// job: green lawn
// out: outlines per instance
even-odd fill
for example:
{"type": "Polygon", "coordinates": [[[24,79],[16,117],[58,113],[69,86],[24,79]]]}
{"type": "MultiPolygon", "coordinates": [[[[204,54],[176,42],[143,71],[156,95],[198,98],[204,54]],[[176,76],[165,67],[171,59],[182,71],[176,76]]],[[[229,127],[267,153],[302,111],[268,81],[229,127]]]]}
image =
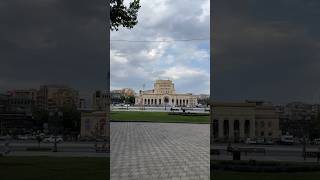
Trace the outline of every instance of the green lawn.
{"type": "Polygon", "coordinates": [[[109,158],[88,158],[58,157],[0,157],[0,179],[3,180],[74,180],[72,179],[81,180],[86,180],[91,179],[100,180],[104,180],[108,179],[109,175],[109,158]]]}
{"type": "Polygon", "coordinates": [[[320,172],[309,172],[289,173],[258,173],[240,172],[220,171],[214,171],[212,177],[211,175],[211,180],[319,180],[320,178],[320,172]]]}
{"type": "Polygon", "coordinates": [[[208,116],[190,116],[174,115],[170,115],[169,116],[167,112],[132,112],[118,111],[115,111],[111,112],[111,117],[112,121],[131,121],[152,122],[157,122],[168,123],[166,122],[175,123],[209,123],[209,113],[208,116]]]}

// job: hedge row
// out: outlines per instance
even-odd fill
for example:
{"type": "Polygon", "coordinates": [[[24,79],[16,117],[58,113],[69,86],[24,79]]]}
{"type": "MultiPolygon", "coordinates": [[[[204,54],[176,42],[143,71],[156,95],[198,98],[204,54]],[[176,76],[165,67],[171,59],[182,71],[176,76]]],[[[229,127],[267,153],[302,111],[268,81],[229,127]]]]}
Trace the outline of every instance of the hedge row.
{"type": "Polygon", "coordinates": [[[211,164],[211,168],[214,170],[234,171],[243,172],[305,172],[316,171],[320,171],[320,165],[315,163],[305,163],[283,162],[268,162],[256,161],[253,160],[249,161],[216,161],[211,164]]]}

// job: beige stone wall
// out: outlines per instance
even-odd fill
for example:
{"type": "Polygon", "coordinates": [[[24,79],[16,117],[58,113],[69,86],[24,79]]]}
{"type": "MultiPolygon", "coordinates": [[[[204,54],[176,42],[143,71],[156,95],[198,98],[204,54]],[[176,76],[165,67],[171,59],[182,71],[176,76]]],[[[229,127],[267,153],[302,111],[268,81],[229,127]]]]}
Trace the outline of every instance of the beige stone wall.
{"type": "Polygon", "coordinates": [[[222,104],[224,105],[214,105],[213,108],[214,109],[212,115],[213,120],[219,121],[218,122],[218,136],[217,138],[221,140],[229,140],[233,141],[237,137],[239,141],[244,140],[248,137],[255,137],[255,125],[254,127],[255,121],[255,110],[253,105],[249,105],[245,106],[240,104],[241,105],[222,104]],[[248,121],[250,125],[246,134],[245,130],[245,122],[248,121]],[[225,131],[224,125],[227,121],[228,130],[225,131]],[[236,128],[235,125],[235,121],[239,122],[238,126],[236,128]]]}
{"type": "Polygon", "coordinates": [[[279,119],[277,114],[275,110],[272,106],[264,107],[266,106],[257,106],[253,103],[214,103],[212,107],[212,114],[211,118],[212,128],[211,134],[213,138],[218,140],[239,141],[243,141],[249,137],[251,138],[260,137],[268,139],[273,139],[278,138],[280,134],[279,125],[279,119]],[[215,126],[212,125],[215,124],[215,126]]]}
{"type": "Polygon", "coordinates": [[[171,106],[184,106],[195,107],[197,104],[197,99],[195,96],[186,94],[164,94],[166,95],[160,94],[143,94],[137,97],[136,98],[136,105],[153,106],[164,106],[165,104],[165,99],[169,100],[168,101],[166,104],[166,105],[171,106]]]}
{"type": "Polygon", "coordinates": [[[264,107],[256,108],[256,136],[260,137],[269,138],[273,138],[271,139],[277,138],[280,136],[281,132],[279,128],[279,117],[274,108],[275,107],[269,106],[264,107]]]}
{"type": "Polygon", "coordinates": [[[171,80],[157,80],[154,85],[154,90],[142,91],[140,91],[140,95],[135,98],[135,105],[146,106],[166,106],[164,105],[171,106],[195,107],[198,104],[197,99],[197,97],[191,94],[176,94],[175,90],[174,85],[171,80]],[[165,105],[165,100],[169,100],[168,101],[165,105]]]}
{"type": "Polygon", "coordinates": [[[108,136],[109,134],[109,127],[108,129],[109,124],[109,120],[108,120],[106,112],[100,111],[98,112],[87,112],[81,113],[81,125],[80,136],[83,137],[87,137],[104,136],[108,136]]]}
{"type": "Polygon", "coordinates": [[[173,94],[177,93],[175,91],[174,85],[171,80],[157,80],[154,85],[154,93],[157,94],[173,94]]]}

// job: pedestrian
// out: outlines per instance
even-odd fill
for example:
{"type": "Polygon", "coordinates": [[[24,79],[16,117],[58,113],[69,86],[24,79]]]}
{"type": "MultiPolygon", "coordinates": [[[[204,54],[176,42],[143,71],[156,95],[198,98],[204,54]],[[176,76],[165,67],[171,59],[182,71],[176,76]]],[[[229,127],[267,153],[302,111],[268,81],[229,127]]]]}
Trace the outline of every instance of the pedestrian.
{"type": "Polygon", "coordinates": [[[4,150],[3,154],[6,155],[10,153],[10,148],[8,139],[4,144],[4,150]]]}

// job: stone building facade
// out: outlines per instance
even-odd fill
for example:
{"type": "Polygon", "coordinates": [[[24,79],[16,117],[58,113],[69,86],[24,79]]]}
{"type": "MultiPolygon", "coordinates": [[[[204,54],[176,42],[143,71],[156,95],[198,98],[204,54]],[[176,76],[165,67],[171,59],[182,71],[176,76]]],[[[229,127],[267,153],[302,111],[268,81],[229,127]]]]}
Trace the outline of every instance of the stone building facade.
{"type": "Polygon", "coordinates": [[[107,108],[108,102],[107,95],[106,91],[102,91],[98,90],[94,92],[92,96],[92,109],[99,111],[103,111],[107,108]]]}
{"type": "Polygon", "coordinates": [[[279,118],[274,106],[261,103],[263,102],[251,102],[247,101],[242,103],[218,102],[214,102],[212,105],[213,114],[212,112],[211,125],[212,132],[211,136],[213,140],[224,141],[239,142],[244,141],[248,138],[256,138],[275,139],[279,138],[280,134],[279,125],[279,118]]]}
{"type": "Polygon", "coordinates": [[[72,106],[78,108],[79,106],[79,101],[80,97],[79,96],[79,92],[76,90],[67,86],[59,85],[42,85],[44,86],[40,86],[40,88],[38,92],[37,93],[37,101],[36,99],[37,108],[42,110],[51,111],[56,111],[60,108],[66,106],[72,106]]]}
{"type": "Polygon", "coordinates": [[[282,130],[282,134],[289,134],[299,138],[306,137],[310,137],[310,135],[312,128],[312,120],[317,117],[316,116],[317,112],[317,108],[316,105],[313,105],[300,102],[292,102],[283,106],[278,109],[280,116],[280,129],[282,130]]]}
{"type": "Polygon", "coordinates": [[[81,115],[81,123],[80,136],[83,137],[109,137],[110,124],[108,119],[106,111],[94,111],[90,112],[82,112],[81,115]]]}
{"type": "Polygon", "coordinates": [[[154,84],[154,89],[152,90],[140,91],[139,95],[135,97],[135,105],[138,106],[162,106],[183,107],[194,107],[198,104],[197,102],[197,98],[196,96],[191,94],[192,93],[181,94],[177,94],[175,90],[174,83],[173,84],[171,80],[157,80],[154,84]]]}
{"type": "Polygon", "coordinates": [[[33,111],[35,107],[37,91],[36,89],[28,89],[24,90],[11,90],[7,92],[8,102],[7,107],[7,111],[12,112],[23,112],[29,114],[31,114],[33,111]]]}

